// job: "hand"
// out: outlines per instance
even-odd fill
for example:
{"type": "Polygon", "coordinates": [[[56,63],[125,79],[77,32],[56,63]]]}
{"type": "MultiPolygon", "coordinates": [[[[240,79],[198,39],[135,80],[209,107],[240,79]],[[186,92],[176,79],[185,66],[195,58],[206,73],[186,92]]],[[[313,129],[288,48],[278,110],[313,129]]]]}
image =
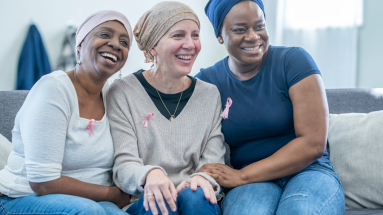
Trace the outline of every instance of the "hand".
{"type": "Polygon", "coordinates": [[[153,169],[147,174],[146,179],[145,189],[144,196],[144,202],[143,204],[146,211],[149,211],[149,206],[153,215],[157,215],[158,213],[156,201],[160,210],[163,215],[168,214],[168,211],[164,201],[164,198],[173,212],[177,210],[176,204],[175,204],[177,196],[177,192],[174,185],[167,177],[161,169],[153,169]]]}
{"type": "Polygon", "coordinates": [[[117,187],[111,187],[112,192],[114,197],[112,202],[116,204],[119,208],[122,208],[129,204],[131,196],[128,194],[124,192],[117,187]]]}
{"type": "Polygon", "coordinates": [[[179,193],[184,189],[189,186],[192,191],[196,191],[197,189],[197,187],[201,187],[202,191],[203,190],[205,197],[205,198],[209,200],[211,204],[215,204],[218,202],[217,201],[214,190],[210,182],[203,177],[199,175],[196,175],[191,178],[189,178],[185,180],[178,185],[177,189],[177,193],[179,193]]]}
{"type": "Polygon", "coordinates": [[[236,170],[226,165],[222,164],[205,164],[197,171],[199,172],[203,172],[207,174],[216,180],[216,182],[222,186],[227,188],[231,188],[239,186],[246,184],[242,173],[241,170],[236,170]]]}

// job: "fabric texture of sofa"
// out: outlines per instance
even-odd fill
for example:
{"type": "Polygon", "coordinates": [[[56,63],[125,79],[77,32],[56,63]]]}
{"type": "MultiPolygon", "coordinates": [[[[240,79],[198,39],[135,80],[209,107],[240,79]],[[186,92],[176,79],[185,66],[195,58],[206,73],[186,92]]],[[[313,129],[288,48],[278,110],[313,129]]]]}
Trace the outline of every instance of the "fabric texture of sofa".
{"type": "MultiPolygon", "coordinates": [[[[331,114],[352,113],[367,113],[375,111],[383,110],[383,89],[330,89],[326,90],[329,106],[329,110],[331,114]]],[[[12,136],[11,132],[13,128],[16,114],[22,105],[29,91],[0,91],[0,133],[9,140],[11,141],[12,136]]],[[[376,215],[380,214],[383,215],[383,207],[379,209],[371,209],[367,208],[363,209],[349,209],[346,211],[346,215],[376,215]]],[[[228,151],[225,158],[226,163],[229,164],[229,151],[228,151]]],[[[331,157],[331,148],[329,148],[330,159],[331,157]]],[[[383,187],[376,189],[383,190],[383,187]]],[[[382,179],[383,181],[383,174],[382,179]]]]}

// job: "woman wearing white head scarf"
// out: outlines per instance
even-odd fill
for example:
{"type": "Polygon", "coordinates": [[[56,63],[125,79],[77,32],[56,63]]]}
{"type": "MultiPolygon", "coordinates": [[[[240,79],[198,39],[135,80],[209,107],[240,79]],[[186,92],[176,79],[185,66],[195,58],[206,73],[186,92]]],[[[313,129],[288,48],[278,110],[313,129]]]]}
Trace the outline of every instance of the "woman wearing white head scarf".
{"type": "Polygon", "coordinates": [[[42,77],[31,90],[16,117],[12,140],[13,148],[8,160],[8,164],[0,173],[0,205],[4,214],[126,214],[120,208],[128,204],[130,196],[113,185],[110,172],[113,165],[113,145],[105,103],[107,86],[105,86],[107,79],[120,70],[126,62],[132,39],[132,32],[129,22],[125,16],[115,11],[99,11],[88,17],[79,28],[76,35],[76,44],[78,59],[76,67],[68,72],[56,71],[42,77]]]}

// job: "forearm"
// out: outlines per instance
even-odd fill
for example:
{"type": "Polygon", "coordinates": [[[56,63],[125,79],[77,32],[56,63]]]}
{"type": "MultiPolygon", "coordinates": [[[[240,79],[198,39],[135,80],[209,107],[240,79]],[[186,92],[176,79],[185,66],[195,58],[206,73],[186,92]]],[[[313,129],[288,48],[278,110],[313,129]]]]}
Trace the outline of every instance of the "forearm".
{"type": "Polygon", "coordinates": [[[269,157],[254,163],[245,167],[240,170],[243,181],[242,183],[245,184],[269,181],[291,175],[296,173],[302,170],[308,166],[323,155],[324,150],[325,146],[325,141],[317,142],[313,142],[310,144],[307,143],[308,139],[309,138],[299,137],[290,142],[275,153],[269,157]]]}
{"type": "Polygon", "coordinates": [[[96,201],[106,201],[115,202],[116,192],[118,188],[92,184],[80,181],[76,179],[69,177],[63,176],[58,179],[46,182],[40,183],[36,183],[30,182],[30,186],[37,196],[42,196],[50,194],[64,194],[82,197],[90,199],[96,201]]]}

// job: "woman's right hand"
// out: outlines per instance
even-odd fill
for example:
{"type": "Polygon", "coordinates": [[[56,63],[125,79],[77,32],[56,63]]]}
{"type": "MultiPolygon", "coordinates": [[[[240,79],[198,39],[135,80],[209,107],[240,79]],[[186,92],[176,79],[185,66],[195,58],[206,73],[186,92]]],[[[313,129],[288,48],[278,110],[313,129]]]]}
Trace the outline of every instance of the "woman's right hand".
{"type": "Polygon", "coordinates": [[[131,196],[131,195],[128,194],[124,192],[117,187],[110,187],[113,197],[113,198],[112,202],[116,204],[119,208],[122,208],[129,204],[131,196]]]}
{"type": "Polygon", "coordinates": [[[177,196],[177,192],[174,185],[164,173],[161,169],[153,169],[147,174],[146,179],[145,189],[144,196],[144,207],[146,211],[151,210],[152,214],[157,215],[158,211],[156,204],[157,203],[160,210],[163,215],[168,214],[167,208],[164,199],[169,206],[174,213],[177,209],[175,204],[177,196]]]}

